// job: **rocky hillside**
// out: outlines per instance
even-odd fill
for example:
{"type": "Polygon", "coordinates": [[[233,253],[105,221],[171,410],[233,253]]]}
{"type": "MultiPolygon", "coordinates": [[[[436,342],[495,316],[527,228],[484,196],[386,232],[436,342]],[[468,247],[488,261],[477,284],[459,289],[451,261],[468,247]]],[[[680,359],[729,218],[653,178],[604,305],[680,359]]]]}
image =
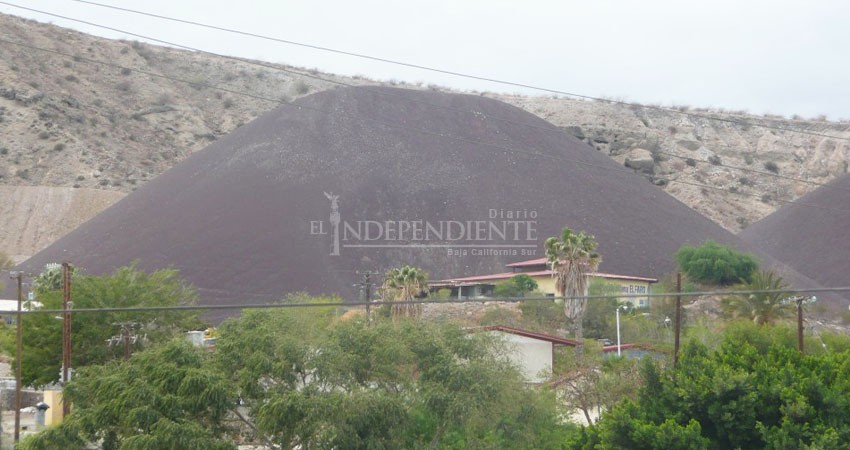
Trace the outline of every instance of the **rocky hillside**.
{"type": "MultiPolygon", "coordinates": [[[[45,186],[129,192],[191,154],[282,102],[343,84],[376,84],[371,80],[346,78],[298,68],[208,55],[133,42],[109,40],[10,16],[0,15],[4,39],[13,39],[30,47],[7,44],[0,45],[0,184],[11,186],[45,186]]],[[[849,169],[850,145],[845,141],[718,121],[645,107],[559,98],[507,96],[487,93],[538,115],[595,146],[599,150],[643,173],[648,180],[733,232],[831,179],[849,169]],[[734,169],[729,165],[806,180],[802,182],[734,169]]],[[[679,111],[779,127],[849,137],[848,123],[756,116],[733,112],[697,110],[681,107],[679,111]]],[[[8,253],[21,254],[21,249],[0,248],[8,253]]]]}

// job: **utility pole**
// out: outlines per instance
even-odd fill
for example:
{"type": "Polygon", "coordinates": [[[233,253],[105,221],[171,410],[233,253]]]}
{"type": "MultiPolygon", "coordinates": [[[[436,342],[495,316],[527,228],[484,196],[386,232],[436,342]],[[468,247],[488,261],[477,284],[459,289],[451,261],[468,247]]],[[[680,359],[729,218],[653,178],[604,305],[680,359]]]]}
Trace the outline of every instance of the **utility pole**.
{"type": "Polygon", "coordinates": [[[122,325],[122,336],[124,347],[124,360],[129,360],[131,353],[131,330],[132,324],[124,323],[122,325]]]}
{"type": "Polygon", "coordinates": [[[136,329],[142,327],[140,323],[126,321],[128,322],[118,322],[111,324],[120,328],[120,335],[110,337],[107,341],[110,346],[117,345],[123,345],[123,354],[124,360],[128,360],[132,353],[132,345],[140,341],[142,342],[146,342],[146,335],[142,336],[138,335],[135,331],[136,329]]]}
{"type": "Polygon", "coordinates": [[[805,353],[804,352],[803,322],[803,309],[802,305],[803,303],[804,297],[800,296],[796,298],[797,316],[797,335],[798,349],[801,354],[805,353]]]}
{"type": "Polygon", "coordinates": [[[680,345],[681,319],[681,273],[677,271],[676,284],[676,293],[677,291],[675,309],[674,332],[674,344],[673,365],[676,366],[678,362],[678,356],[680,345]]]}
{"type": "MultiPolygon", "coordinates": [[[[72,320],[70,310],[72,306],[71,293],[72,265],[68,262],[62,262],[63,280],[63,351],[62,380],[63,388],[70,381],[71,359],[71,348],[72,320]]],[[[63,419],[70,413],[70,404],[63,395],[62,404],[63,419]]]]}
{"type": "Polygon", "coordinates": [[[372,297],[372,288],[374,283],[372,281],[372,275],[377,275],[377,272],[366,270],[368,271],[362,272],[356,272],[363,275],[363,281],[356,285],[360,288],[359,292],[361,301],[366,303],[367,317],[368,319],[370,316],[370,304],[372,297]]]}
{"type": "Polygon", "coordinates": [[[22,288],[24,273],[19,271],[11,273],[11,278],[16,280],[17,284],[17,296],[18,300],[16,322],[16,372],[15,395],[15,418],[14,441],[16,445],[19,442],[20,436],[20,414],[22,399],[22,314],[23,292],[22,288]]]}

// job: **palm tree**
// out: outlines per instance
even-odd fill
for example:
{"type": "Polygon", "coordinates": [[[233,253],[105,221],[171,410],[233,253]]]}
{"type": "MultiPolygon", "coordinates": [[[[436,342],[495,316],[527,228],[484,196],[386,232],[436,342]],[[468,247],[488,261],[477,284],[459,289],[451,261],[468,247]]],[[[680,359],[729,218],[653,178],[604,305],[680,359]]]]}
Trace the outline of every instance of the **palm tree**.
{"type": "MultiPolygon", "coordinates": [[[[726,317],[745,318],[759,325],[772,324],[783,319],[790,318],[794,312],[793,305],[787,301],[790,293],[784,292],[768,293],[742,294],[722,299],[721,306],[726,317]]],[[[742,289],[748,291],[759,291],[763,290],[780,291],[787,289],[789,285],[779,276],[770,271],[764,270],[755,273],[750,282],[743,285],[742,289]]]]}
{"type": "Polygon", "coordinates": [[[418,268],[407,265],[392,269],[386,274],[384,286],[384,297],[386,300],[399,303],[392,306],[392,314],[394,318],[403,316],[412,317],[417,317],[421,311],[421,305],[408,303],[412,301],[424,291],[427,290],[426,273],[418,268]]]}
{"type": "Polygon", "coordinates": [[[545,250],[548,261],[556,278],[556,288],[559,294],[565,297],[564,304],[565,315],[572,322],[577,340],[581,341],[583,337],[582,321],[585,313],[587,300],[582,298],[569,298],[573,297],[586,296],[588,287],[587,274],[597,269],[602,257],[596,252],[597,242],[593,236],[582,231],[575,232],[569,228],[563,228],[560,238],[552,236],[545,241],[545,250]]]}

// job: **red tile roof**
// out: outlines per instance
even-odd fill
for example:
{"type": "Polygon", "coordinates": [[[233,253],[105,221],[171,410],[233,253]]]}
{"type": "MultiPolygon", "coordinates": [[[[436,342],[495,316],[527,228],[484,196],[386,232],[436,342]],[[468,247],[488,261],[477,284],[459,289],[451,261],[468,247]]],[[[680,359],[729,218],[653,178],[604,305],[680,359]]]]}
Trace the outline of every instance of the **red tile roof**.
{"type": "Polygon", "coordinates": [[[539,258],[535,259],[512,263],[505,265],[508,267],[524,267],[538,265],[545,265],[549,262],[547,258],[539,258]]]}
{"type": "MultiPolygon", "coordinates": [[[[554,272],[547,270],[528,272],[507,272],[495,274],[484,275],[456,278],[438,281],[432,284],[449,285],[454,285],[468,283],[479,283],[487,281],[494,281],[508,279],[521,274],[527,275],[531,277],[540,276],[552,276],[554,272]]],[[[651,278],[612,274],[597,272],[592,272],[587,275],[603,278],[624,280],[643,281],[653,283],[659,280],[651,278]]]]}
{"type": "Polygon", "coordinates": [[[502,325],[493,325],[489,326],[478,327],[469,329],[470,332],[487,331],[499,331],[521,336],[546,341],[558,345],[575,346],[579,345],[579,341],[538,332],[502,325]]]}

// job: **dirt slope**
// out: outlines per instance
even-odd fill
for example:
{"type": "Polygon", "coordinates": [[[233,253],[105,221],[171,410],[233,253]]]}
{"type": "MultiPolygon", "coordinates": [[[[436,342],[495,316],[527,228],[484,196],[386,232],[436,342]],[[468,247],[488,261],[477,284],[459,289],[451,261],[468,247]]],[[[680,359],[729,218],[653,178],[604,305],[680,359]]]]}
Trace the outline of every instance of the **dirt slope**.
{"type": "Polygon", "coordinates": [[[0,216],[2,223],[0,230],[0,248],[18,262],[22,261],[74,229],[96,214],[125,196],[123,192],[89,189],[78,189],[58,187],[8,186],[0,186],[0,216]]]}

